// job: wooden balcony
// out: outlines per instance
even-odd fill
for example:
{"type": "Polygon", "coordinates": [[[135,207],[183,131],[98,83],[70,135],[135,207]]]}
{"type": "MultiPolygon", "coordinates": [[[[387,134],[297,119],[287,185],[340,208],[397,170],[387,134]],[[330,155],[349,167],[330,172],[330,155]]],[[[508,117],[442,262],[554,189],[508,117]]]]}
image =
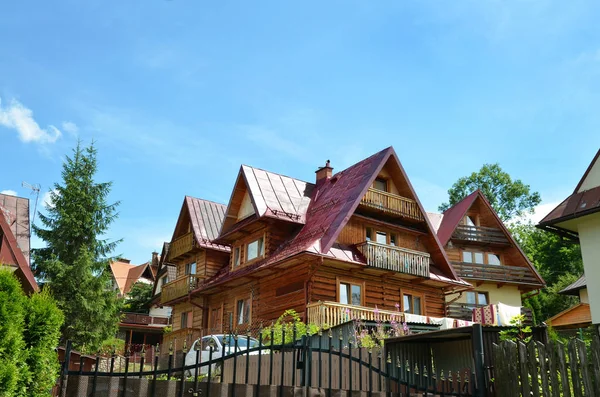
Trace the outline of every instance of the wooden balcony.
{"type": "Polygon", "coordinates": [[[174,300],[182,297],[187,295],[199,285],[199,282],[202,278],[195,275],[186,275],[166,284],[162,287],[161,294],[161,304],[165,304],[174,300]]]}
{"type": "MultiPolygon", "coordinates": [[[[452,318],[470,321],[472,320],[472,309],[485,306],[486,305],[482,305],[463,303],[453,303],[446,306],[446,316],[452,318]]],[[[529,325],[533,324],[533,314],[531,309],[526,307],[521,307],[521,314],[525,316],[525,324],[529,325]]]]}
{"type": "Polygon", "coordinates": [[[424,252],[416,251],[405,248],[380,244],[373,242],[365,242],[357,245],[357,249],[363,254],[367,261],[367,265],[373,267],[405,274],[408,274],[420,277],[430,277],[429,268],[430,255],[424,252]]]}
{"type": "Polygon", "coordinates": [[[488,227],[459,225],[455,230],[452,236],[453,239],[463,241],[487,244],[506,245],[510,244],[504,233],[500,229],[488,227]]]}
{"type": "Polygon", "coordinates": [[[316,325],[320,327],[332,327],[356,319],[367,321],[392,321],[400,322],[404,320],[404,313],[397,311],[380,310],[374,308],[359,306],[341,304],[336,302],[321,301],[307,304],[307,310],[308,322],[316,325]]]}
{"type": "Polygon", "coordinates": [[[424,217],[419,208],[416,201],[400,196],[372,188],[369,188],[366,194],[362,199],[360,204],[365,207],[381,211],[381,212],[418,221],[424,221],[424,217]]]}
{"type": "Polygon", "coordinates": [[[160,354],[163,355],[168,354],[171,343],[173,344],[173,350],[178,351],[182,350],[185,341],[188,350],[194,341],[204,335],[203,330],[196,328],[184,328],[164,334],[160,350],[160,354]]]}
{"type": "Polygon", "coordinates": [[[170,261],[183,255],[190,253],[194,247],[194,237],[192,232],[190,232],[172,241],[169,248],[168,260],[170,261]]]}
{"type": "Polygon", "coordinates": [[[170,324],[170,317],[164,316],[152,316],[147,314],[133,313],[123,313],[123,316],[121,320],[121,324],[127,324],[144,325],[162,327],[166,326],[170,324]]]}
{"type": "Polygon", "coordinates": [[[533,284],[540,285],[540,282],[534,274],[531,269],[523,267],[500,265],[490,265],[459,262],[452,262],[452,266],[461,278],[489,281],[508,283],[525,284],[533,284]]]}

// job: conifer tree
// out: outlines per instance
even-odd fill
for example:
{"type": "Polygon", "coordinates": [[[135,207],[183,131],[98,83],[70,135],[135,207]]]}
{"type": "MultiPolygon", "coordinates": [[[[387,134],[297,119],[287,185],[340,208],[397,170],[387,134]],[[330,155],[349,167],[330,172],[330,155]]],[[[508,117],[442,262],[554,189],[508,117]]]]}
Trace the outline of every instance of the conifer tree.
{"type": "Polygon", "coordinates": [[[111,224],[116,219],[118,202],[110,204],[107,202],[111,187],[111,182],[98,183],[94,180],[97,169],[97,151],[93,143],[84,149],[79,141],[71,157],[67,156],[63,165],[61,182],[54,184],[46,215],[40,213],[39,218],[43,227],[33,226],[34,232],[46,243],[46,247],[33,250],[33,268],[37,276],[51,289],[60,309],[64,312],[65,320],[62,330],[62,340],[72,340],[77,348],[92,351],[98,348],[103,341],[114,336],[117,330],[121,303],[115,290],[111,288],[109,267],[110,255],[120,241],[110,241],[105,238],[111,224]]]}

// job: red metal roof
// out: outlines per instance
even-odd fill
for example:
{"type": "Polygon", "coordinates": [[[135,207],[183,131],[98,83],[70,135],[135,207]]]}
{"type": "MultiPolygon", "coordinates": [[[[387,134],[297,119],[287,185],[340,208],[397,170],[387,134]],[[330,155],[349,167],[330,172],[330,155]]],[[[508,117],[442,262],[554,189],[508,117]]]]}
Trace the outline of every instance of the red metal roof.
{"type": "Polygon", "coordinates": [[[38,285],[23,253],[18,246],[17,241],[11,230],[9,225],[4,216],[0,215],[0,263],[8,265],[12,265],[17,267],[15,273],[21,281],[24,290],[28,292],[38,291],[39,289],[38,285]]]}
{"type": "Polygon", "coordinates": [[[219,233],[225,217],[226,206],[222,204],[189,196],[185,196],[184,205],[189,210],[190,220],[198,246],[209,249],[214,249],[227,252],[230,252],[230,247],[211,242],[218,237],[219,233]]]}

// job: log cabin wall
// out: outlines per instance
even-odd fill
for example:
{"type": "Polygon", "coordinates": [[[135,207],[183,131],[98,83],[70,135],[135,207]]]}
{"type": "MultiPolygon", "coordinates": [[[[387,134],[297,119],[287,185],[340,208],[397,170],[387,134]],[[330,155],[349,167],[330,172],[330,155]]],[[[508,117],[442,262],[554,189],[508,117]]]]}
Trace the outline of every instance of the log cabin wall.
{"type": "Polygon", "coordinates": [[[181,329],[181,318],[183,313],[187,313],[192,312],[192,324],[187,323],[187,328],[194,328],[199,329],[203,327],[203,310],[189,302],[183,302],[173,305],[172,314],[172,330],[177,331],[181,329]]]}
{"type": "Polygon", "coordinates": [[[393,233],[396,237],[396,246],[418,251],[427,252],[426,248],[421,237],[417,234],[411,233],[399,228],[395,228],[385,225],[381,226],[375,219],[371,223],[364,217],[352,217],[344,227],[338,237],[337,242],[342,244],[349,245],[359,244],[366,241],[366,232],[367,228],[371,229],[373,233],[380,231],[387,233],[389,235],[393,233]]]}
{"type": "Polygon", "coordinates": [[[396,304],[401,304],[401,297],[404,293],[421,295],[424,299],[424,315],[438,317],[445,317],[445,301],[441,288],[427,286],[423,284],[414,284],[398,279],[393,279],[386,275],[382,276],[371,275],[361,271],[353,272],[331,265],[324,264],[315,273],[311,280],[311,287],[309,297],[309,303],[321,301],[339,302],[337,287],[338,280],[343,281],[364,283],[364,306],[386,310],[396,310],[396,304]]]}

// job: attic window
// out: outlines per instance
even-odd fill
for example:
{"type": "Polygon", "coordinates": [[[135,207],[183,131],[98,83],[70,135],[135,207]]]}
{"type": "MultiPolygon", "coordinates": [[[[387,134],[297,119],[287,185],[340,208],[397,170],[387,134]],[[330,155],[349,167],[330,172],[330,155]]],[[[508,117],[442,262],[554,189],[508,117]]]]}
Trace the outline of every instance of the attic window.
{"type": "Polygon", "coordinates": [[[387,192],[387,186],[388,188],[387,180],[382,178],[376,178],[373,184],[373,188],[377,190],[387,192]]]}
{"type": "Polygon", "coordinates": [[[264,239],[265,238],[261,237],[260,238],[251,242],[247,244],[246,249],[246,261],[250,261],[259,257],[262,257],[264,254],[264,239]]]}

